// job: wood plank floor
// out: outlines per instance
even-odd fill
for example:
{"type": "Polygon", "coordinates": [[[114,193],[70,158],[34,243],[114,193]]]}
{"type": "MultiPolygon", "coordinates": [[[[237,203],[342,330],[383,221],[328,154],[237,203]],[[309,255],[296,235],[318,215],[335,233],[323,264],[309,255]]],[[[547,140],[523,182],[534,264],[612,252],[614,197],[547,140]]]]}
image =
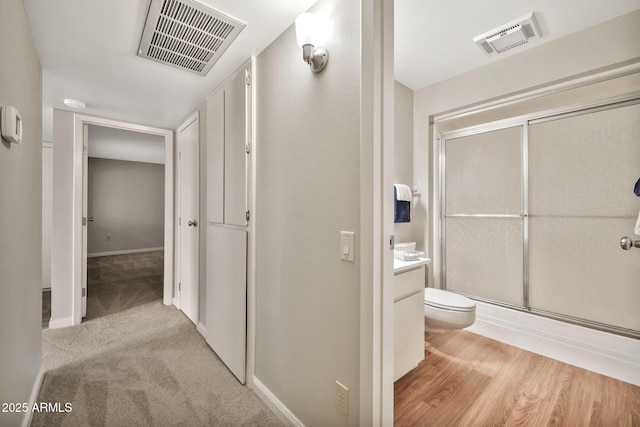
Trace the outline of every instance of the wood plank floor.
{"type": "Polygon", "coordinates": [[[425,358],[417,367],[395,383],[395,426],[571,426],[600,426],[607,427],[640,426],[640,387],[626,383],[523,350],[462,330],[452,330],[442,334],[425,334],[425,358]]]}

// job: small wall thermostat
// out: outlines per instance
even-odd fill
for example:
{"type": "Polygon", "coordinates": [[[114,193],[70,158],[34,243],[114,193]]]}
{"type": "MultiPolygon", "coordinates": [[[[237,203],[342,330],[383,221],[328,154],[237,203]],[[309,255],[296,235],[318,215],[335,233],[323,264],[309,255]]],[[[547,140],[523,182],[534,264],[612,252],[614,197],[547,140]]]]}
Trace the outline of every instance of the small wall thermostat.
{"type": "Polygon", "coordinates": [[[0,109],[0,132],[3,139],[13,143],[20,143],[22,138],[22,133],[23,129],[21,116],[18,110],[12,106],[2,106],[0,109]]]}

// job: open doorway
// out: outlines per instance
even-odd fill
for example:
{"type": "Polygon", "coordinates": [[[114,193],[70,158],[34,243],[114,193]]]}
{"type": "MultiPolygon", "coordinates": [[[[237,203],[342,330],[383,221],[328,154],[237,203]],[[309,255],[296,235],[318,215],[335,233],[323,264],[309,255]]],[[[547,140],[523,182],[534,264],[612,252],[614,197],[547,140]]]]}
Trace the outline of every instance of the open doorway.
{"type": "Polygon", "coordinates": [[[88,220],[85,190],[88,189],[86,175],[88,159],[88,126],[93,125],[159,136],[164,139],[165,160],[164,169],[164,241],[163,304],[170,305],[173,298],[174,211],[174,156],[173,131],[170,130],[77,114],[65,111],[54,109],[53,204],[52,257],[51,318],[49,328],[60,328],[80,324],[83,316],[83,305],[86,309],[86,258],[87,248],[86,243],[88,220]]]}
{"type": "Polygon", "coordinates": [[[163,298],[164,244],[165,140],[162,136],[96,125],[87,125],[87,227],[86,276],[87,290],[86,307],[82,315],[87,320],[114,313],[163,298]]]}

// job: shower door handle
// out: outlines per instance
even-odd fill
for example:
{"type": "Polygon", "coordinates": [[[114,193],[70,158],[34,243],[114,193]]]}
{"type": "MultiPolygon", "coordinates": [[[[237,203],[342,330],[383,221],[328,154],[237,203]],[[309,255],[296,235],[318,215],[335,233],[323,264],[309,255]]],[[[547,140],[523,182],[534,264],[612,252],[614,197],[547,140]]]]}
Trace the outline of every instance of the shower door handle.
{"type": "Polygon", "coordinates": [[[626,237],[621,238],[620,243],[621,248],[625,250],[629,250],[633,247],[640,248],[640,240],[633,240],[628,237],[624,236],[626,237]]]}

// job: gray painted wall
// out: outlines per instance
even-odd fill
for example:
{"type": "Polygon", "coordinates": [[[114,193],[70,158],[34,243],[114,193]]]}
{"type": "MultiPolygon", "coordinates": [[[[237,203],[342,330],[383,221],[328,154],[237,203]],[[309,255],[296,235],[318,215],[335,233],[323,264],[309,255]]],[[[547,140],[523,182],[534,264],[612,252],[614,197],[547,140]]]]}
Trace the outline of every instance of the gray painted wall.
{"type": "MultiPolygon", "coordinates": [[[[412,189],[416,189],[427,195],[427,189],[416,188],[414,184],[413,159],[413,142],[414,138],[413,131],[413,112],[414,94],[412,90],[395,80],[394,88],[394,183],[409,185],[412,189]]],[[[423,207],[417,203],[420,200],[414,197],[411,204],[411,223],[395,223],[394,228],[395,242],[402,242],[415,241],[420,237],[415,230],[422,230],[422,226],[418,227],[415,225],[424,222],[426,214],[423,207]]]]}
{"type": "Polygon", "coordinates": [[[88,179],[88,216],[95,218],[88,225],[87,249],[88,255],[144,249],[160,248],[164,246],[164,164],[158,164],[96,158],[89,158],[88,179]]]}
{"type": "Polygon", "coordinates": [[[326,44],[331,56],[323,74],[314,75],[303,61],[292,26],[258,56],[256,76],[257,128],[256,159],[256,291],[257,295],[255,376],[304,424],[310,426],[330,426],[358,425],[359,418],[360,344],[359,325],[360,281],[360,109],[360,3],[351,1],[320,0],[311,10],[327,17],[333,29],[326,44]],[[340,230],[356,232],[356,263],[340,261],[340,230]],[[335,383],[336,379],[349,388],[349,417],[344,417],[335,407],[335,383]]]}
{"type": "MultiPolygon", "coordinates": [[[[20,112],[23,122],[23,139],[20,145],[0,142],[0,341],[0,402],[28,402],[41,368],[41,328],[42,236],[41,231],[42,199],[41,164],[42,104],[41,67],[29,30],[29,26],[21,0],[2,0],[0,4],[0,51],[5,59],[0,62],[0,106],[14,105],[20,112]]],[[[19,425],[23,422],[24,414],[0,412],[0,426],[19,425]]]]}

